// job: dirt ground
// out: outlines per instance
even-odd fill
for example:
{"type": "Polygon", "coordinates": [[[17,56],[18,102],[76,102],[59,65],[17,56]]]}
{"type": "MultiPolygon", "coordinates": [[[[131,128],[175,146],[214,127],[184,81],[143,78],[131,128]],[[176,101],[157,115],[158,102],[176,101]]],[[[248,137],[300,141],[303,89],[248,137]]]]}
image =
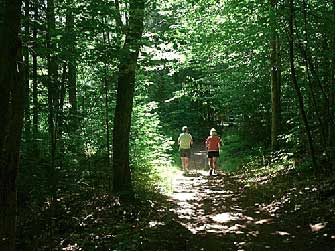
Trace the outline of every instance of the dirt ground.
{"type": "MultiPolygon", "coordinates": [[[[216,175],[210,176],[207,168],[205,152],[192,151],[191,168],[190,173],[177,172],[171,180],[169,194],[161,194],[158,190],[151,193],[147,191],[138,191],[139,195],[130,201],[120,201],[118,197],[104,195],[88,197],[86,201],[79,198],[73,199],[66,204],[68,214],[61,214],[57,219],[59,233],[49,240],[40,239],[33,242],[22,242],[20,251],[40,250],[129,251],[279,251],[335,251],[335,174],[329,171],[321,173],[302,172],[284,167],[279,171],[273,171],[264,167],[264,169],[244,170],[233,173],[224,172],[222,166],[216,175]]],[[[21,235],[26,241],[27,231],[21,235]]],[[[41,226],[38,221],[35,226],[41,226]]]]}
{"type": "Polygon", "coordinates": [[[168,221],[166,219],[154,226],[143,246],[143,250],[190,250],[223,251],[233,250],[240,251],[256,251],[269,250],[273,251],[290,250],[303,251],[310,250],[331,251],[335,250],[334,192],[332,192],[334,179],[305,177],[301,177],[297,174],[288,174],[273,179],[264,185],[257,181],[252,185],[246,185],[243,181],[243,175],[225,173],[221,171],[211,177],[200,157],[201,152],[192,156],[191,163],[192,170],[186,174],[181,172],[176,175],[172,184],[173,192],[169,200],[173,206],[169,210],[173,215],[168,221]]]}

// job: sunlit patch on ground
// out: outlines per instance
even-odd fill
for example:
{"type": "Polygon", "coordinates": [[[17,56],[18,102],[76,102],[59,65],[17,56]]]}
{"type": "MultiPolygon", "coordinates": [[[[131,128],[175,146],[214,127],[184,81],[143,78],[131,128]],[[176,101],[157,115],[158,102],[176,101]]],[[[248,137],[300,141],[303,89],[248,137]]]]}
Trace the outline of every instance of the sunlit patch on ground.
{"type": "Polygon", "coordinates": [[[255,222],[255,224],[260,225],[267,224],[272,222],[272,219],[262,219],[260,220],[255,222]]]}
{"type": "MultiPolygon", "coordinates": [[[[320,247],[324,250],[322,241],[326,240],[331,241],[335,239],[334,232],[330,230],[331,222],[326,218],[319,217],[314,221],[305,220],[299,216],[306,211],[306,204],[302,198],[312,195],[320,190],[320,184],[298,186],[285,183],[284,190],[282,184],[274,182],[289,171],[279,165],[275,168],[261,169],[254,173],[225,173],[218,171],[217,175],[209,175],[208,170],[192,169],[187,173],[176,171],[170,180],[171,187],[170,200],[174,206],[169,209],[176,217],[176,221],[196,237],[204,240],[206,244],[212,246],[207,250],[237,250],[242,251],[255,250],[293,250],[297,247],[304,247],[307,239],[312,246],[307,250],[316,250],[320,247]],[[266,183],[273,182],[274,186],[266,183]],[[282,218],[283,214],[289,218],[282,218]],[[293,249],[287,249],[287,247],[293,247],[293,249]],[[263,187],[268,189],[263,191],[263,187]]],[[[331,196],[331,188],[329,192],[325,195],[331,196]]],[[[329,215],[334,211],[330,210],[329,215]]],[[[319,202],[319,197],[315,197],[319,202]]]]}
{"type": "Polygon", "coordinates": [[[181,224],[185,226],[188,230],[195,234],[199,234],[214,233],[220,235],[224,235],[228,234],[257,236],[258,232],[252,228],[257,225],[271,223],[271,219],[263,219],[259,215],[257,219],[255,216],[246,215],[244,211],[237,203],[239,194],[229,189],[227,183],[231,182],[225,179],[224,175],[219,174],[213,177],[208,175],[208,171],[201,171],[197,170],[196,176],[194,171],[185,175],[181,172],[174,177],[173,184],[173,192],[170,197],[177,207],[172,209],[179,219],[181,224]]]}
{"type": "Polygon", "coordinates": [[[66,246],[68,247],[62,248],[62,250],[67,251],[75,251],[84,250],[77,245],[79,244],[72,244],[74,245],[70,244],[68,245],[66,246]]]}
{"type": "Polygon", "coordinates": [[[283,231],[277,231],[273,234],[277,235],[282,236],[290,236],[290,233],[283,231]]]}
{"type": "Polygon", "coordinates": [[[235,220],[235,221],[239,219],[242,214],[234,213],[223,213],[219,214],[212,216],[211,217],[212,220],[219,223],[225,223],[235,220]]]}
{"type": "Polygon", "coordinates": [[[310,224],[309,226],[310,226],[312,232],[318,232],[325,228],[327,224],[327,222],[323,222],[325,223],[310,224]]]}
{"type": "Polygon", "coordinates": [[[164,225],[166,224],[163,222],[154,221],[150,221],[149,223],[149,227],[151,228],[164,225]]]}

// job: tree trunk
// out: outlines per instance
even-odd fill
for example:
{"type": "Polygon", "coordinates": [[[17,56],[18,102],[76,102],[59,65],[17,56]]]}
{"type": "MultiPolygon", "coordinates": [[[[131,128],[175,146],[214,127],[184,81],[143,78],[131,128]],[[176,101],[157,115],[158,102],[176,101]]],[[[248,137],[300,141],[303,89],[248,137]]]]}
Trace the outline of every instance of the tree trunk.
{"type": "Polygon", "coordinates": [[[308,55],[311,55],[309,47],[309,33],[308,29],[307,8],[307,4],[306,0],[303,0],[303,8],[304,30],[304,43],[299,45],[300,50],[301,50],[306,69],[308,84],[310,92],[310,97],[318,123],[319,123],[320,136],[320,141],[323,148],[324,149],[320,149],[323,151],[325,150],[326,140],[326,124],[327,122],[322,120],[322,115],[320,114],[320,110],[318,105],[317,98],[315,92],[316,92],[315,88],[313,84],[314,82],[309,68],[308,55]]]}
{"type": "Polygon", "coordinates": [[[302,118],[303,123],[305,127],[307,137],[311,156],[312,160],[313,167],[316,167],[315,151],[314,150],[313,141],[311,132],[306,113],[304,107],[303,97],[300,89],[297,82],[295,65],[294,60],[294,4],[293,0],[290,0],[290,6],[289,27],[289,53],[290,65],[292,82],[297,95],[298,100],[299,104],[299,111],[302,118]]]}
{"type": "Polygon", "coordinates": [[[30,9],[30,2],[29,0],[25,0],[25,9],[24,7],[25,15],[25,39],[24,44],[25,42],[24,57],[24,65],[25,70],[24,77],[25,75],[24,82],[24,93],[25,99],[24,97],[25,102],[24,115],[25,113],[24,119],[25,123],[24,124],[24,129],[25,137],[29,145],[31,142],[31,129],[30,108],[30,89],[29,85],[30,73],[29,75],[30,69],[29,51],[28,49],[30,41],[30,13],[29,15],[30,9]]]}
{"type": "Polygon", "coordinates": [[[33,89],[32,87],[33,105],[32,110],[33,116],[33,120],[32,122],[33,126],[32,130],[33,136],[33,152],[35,156],[38,156],[39,152],[37,140],[38,134],[39,114],[38,93],[38,83],[37,66],[38,62],[37,61],[37,56],[36,52],[37,48],[37,25],[36,25],[38,18],[38,0],[34,0],[34,13],[33,34],[33,44],[32,65],[32,83],[33,89]]]}
{"type": "MultiPolygon", "coordinates": [[[[55,125],[57,118],[56,106],[57,98],[57,89],[58,71],[58,67],[55,56],[53,55],[55,51],[56,47],[53,41],[52,42],[53,33],[56,29],[54,7],[54,0],[47,0],[47,44],[48,54],[47,58],[48,64],[48,112],[49,110],[48,119],[48,124],[50,144],[51,166],[51,170],[53,171],[55,166],[56,144],[56,125],[55,125]]],[[[54,179],[51,177],[52,181],[54,179]]]]}
{"type": "Polygon", "coordinates": [[[135,72],[140,46],[140,42],[143,30],[145,0],[131,0],[129,7],[129,23],[125,41],[122,49],[120,53],[120,57],[119,72],[117,84],[117,98],[115,112],[113,134],[113,190],[116,192],[132,192],[131,175],[129,160],[129,143],[131,123],[131,116],[133,104],[135,77],[135,72]]]}
{"type": "Polygon", "coordinates": [[[59,162],[57,163],[59,167],[63,168],[64,161],[65,147],[63,139],[64,121],[64,104],[66,92],[66,88],[65,86],[66,82],[67,70],[66,63],[64,63],[63,66],[63,70],[62,77],[59,88],[59,93],[57,102],[56,115],[56,124],[55,122],[56,128],[56,138],[58,142],[59,150],[58,156],[59,162]]]}
{"type": "MultiPolygon", "coordinates": [[[[332,59],[331,66],[331,83],[329,99],[330,115],[331,113],[334,118],[335,112],[335,34],[334,29],[331,35],[331,46],[332,56],[331,61],[332,59]]],[[[329,153],[328,153],[330,161],[330,163],[331,161],[334,169],[335,167],[335,128],[334,123],[329,122],[328,127],[328,140],[327,144],[329,153]]],[[[332,22],[334,26],[335,23],[335,1],[333,1],[332,4],[333,17],[332,22]]]]}
{"type": "Polygon", "coordinates": [[[270,0],[271,10],[270,15],[271,37],[270,46],[271,44],[271,103],[272,113],[271,136],[271,143],[272,151],[278,150],[278,137],[280,133],[281,123],[281,80],[280,57],[280,49],[279,44],[278,33],[276,29],[277,23],[276,12],[277,4],[277,0],[270,0]]]}
{"type": "Polygon", "coordinates": [[[20,28],[20,19],[21,1],[17,0],[4,0],[0,2],[0,38],[1,36],[0,45],[0,116],[1,120],[0,125],[0,250],[15,251],[16,225],[17,200],[16,193],[16,180],[18,172],[20,143],[23,120],[24,102],[24,94],[22,62],[22,43],[18,36],[20,28]]]}
{"type": "Polygon", "coordinates": [[[74,31],[74,16],[71,8],[68,8],[66,15],[66,28],[67,40],[69,44],[67,45],[68,59],[68,84],[69,102],[71,106],[70,109],[70,130],[71,132],[75,131],[78,127],[77,112],[77,95],[76,76],[77,72],[76,65],[76,56],[75,51],[76,39],[74,31]]]}
{"type": "MultiPolygon", "coordinates": [[[[111,155],[110,136],[110,124],[109,119],[110,121],[109,114],[109,93],[108,76],[107,72],[108,68],[108,66],[105,62],[104,67],[103,85],[102,89],[104,90],[105,114],[106,137],[106,141],[107,161],[108,169],[111,165],[111,155]]],[[[104,31],[103,36],[103,41],[105,45],[110,44],[109,37],[109,32],[105,33],[104,31]]],[[[103,19],[102,21],[105,25],[107,21],[103,19]]]]}
{"type": "Polygon", "coordinates": [[[110,166],[111,161],[110,154],[111,156],[110,145],[110,135],[109,110],[109,92],[107,76],[107,67],[105,64],[104,69],[104,87],[103,85],[105,100],[105,115],[106,133],[106,144],[107,158],[107,162],[109,168],[110,166]]]}

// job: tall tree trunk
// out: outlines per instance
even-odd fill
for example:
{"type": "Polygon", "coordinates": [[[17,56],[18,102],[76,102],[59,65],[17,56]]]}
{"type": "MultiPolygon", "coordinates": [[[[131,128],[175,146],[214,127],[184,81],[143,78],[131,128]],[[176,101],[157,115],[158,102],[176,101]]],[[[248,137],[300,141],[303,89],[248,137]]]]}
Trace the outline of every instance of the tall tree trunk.
{"type": "MultiPolygon", "coordinates": [[[[107,71],[108,69],[108,65],[106,62],[104,65],[103,88],[104,92],[105,112],[105,116],[106,136],[106,141],[107,161],[108,169],[111,165],[111,154],[110,135],[110,131],[109,104],[109,84],[107,71]]],[[[109,36],[109,32],[104,32],[103,35],[103,39],[104,45],[110,45],[109,36]]],[[[106,24],[107,23],[105,19],[102,19],[102,23],[106,24]]],[[[111,189],[111,187],[108,188],[111,189]]]]}
{"type": "Polygon", "coordinates": [[[20,19],[21,1],[17,0],[1,0],[0,5],[0,91],[0,180],[0,250],[15,251],[16,225],[17,199],[16,194],[16,180],[18,172],[20,143],[23,120],[24,102],[24,95],[22,57],[22,43],[18,36],[20,28],[20,19]]]}
{"type": "MultiPolygon", "coordinates": [[[[335,114],[335,34],[334,29],[332,29],[331,38],[331,48],[332,54],[331,61],[332,59],[331,66],[331,82],[329,99],[330,115],[331,113],[334,118],[335,114]]],[[[332,161],[333,168],[335,168],[335,126],[333,123],[329,123],[328,126],[328,140],[327,144],[329,152],[329,156],[331,163],[332,161]]],[[[333,17],[332,20],[332,26],[335,25],[335,1],[333,1],[332,4],[333,17]]]]}
{"type": "Polygon", "coordinates": [[[57,102],[56,115],[56,124],[55,122],[56,128],[56,138],[58,142],[59,150],[59,163],[57,163],[61,168],[63,167],[64,159],[65,147],[63,139],[64,121],[64,104],[66,92],[66,86],[65,88],[66,82],[67,70],[66,63],[64,63],[63,66],[63,70],[62,77],[59,88],[59,93],[57,102]]]}
{"type": "Polygon", "coordinates": [[[314,83],[311,74],[309,67],[308,56],[306,55],[310,55],[309,42],[308,20],[307,17],[307,4],[306,0],[303,0],[303,8],[304,30],[304,44],[299,45],[299,47],[302,52],[303,57],[306,69],[307,78],[308,80],[308,84],[310,91],[310,96],[314,110],[317,120],[318,120],[321,139],[320,140],[324,151],[324,148],[326,144],[326,135],[325,131],[326,125],[322,119],[322,117],[319,110],[317,99],[315,92],[315,88],[313,84],[314,83]]]}
{"type": "Polygon", "coordinates": [[[32,87],[33,105],[32,109],[33,117],[32,125],[33,141],[33,152],[35,156],[37,156],[39,151],[38,146],[37,140],[38,134],[39,114],[38,93],[38,84],[37,63],[38,65],[37,58],[37,52],[36,54],[37,46],[37,35],[38,29],[37,31],[38,9],[38,0],[34,0],[34,13],[33,34],[33,44],[32,65],[32,83],[33,89],[32,87]]]}
{"type": "Polygon", "coordinates": [[[24,120],[25,121],[24,126],[25,137],[30,145],[31,141],[31,129],[30,108],[30,85],[29,87],[30,73],[29,75],[30,69],[29,51],[28,49],[30,41],[30,0],[25,0],[24,5],[25,3],[25,9],[24,7],[25,15],[25,21],[24,25],[25,29],[25,36],[24,44],[25,42],[24,57],[25,74],[24,83],[24,90],[25,102],[24,115],[25,113],[24,120]]]}
{"type": "Polygon", "coordinates": [[[76,65],[76,51],[75,53],[76,37],[74,31],[74,17],[73,12],[71,7],[67,10],[66,17],[66,35],[68,43],[67,48],[69,58],[68,59],[68,84],[69,102],[71,106],[70,109],[70,130],[71,132],[75,131],[78,127],[77,112],[77,95],[76,76],[77,72],[76,65]]]}
{"type": "Polygon", "coordinates": [[[104,88],[105,104],[105,116],[106,134],[106,145],[108,166],[110,167],[111,160],[110,157],[111,153],[110,148],[110,135],[109,110],[109,92],[107,76],[107,67],[105,64],[104,69],[104,88]]]}
{"type": "Polygon", "coordinates": [[[55,33],[56,28],[54,0],[47,0],[47,44],[48,54],[47,58],[48,64],[48,112],[49,110],[48,119],[48,124],[50,144],[51,166],[52,173],[55,166],[56,144],[56,124],[55,126],[57,114],[56,109],[57,95],[58,66],[55,59],[54,53],[56,48],[53,40],[52,39],[54,31],[55,33]]]}
{"type": "Polygon", "coordinates": [[[131,123],[131,116],[133,104],[135,77],[135,73],[143,29],[144,17],[145,0],[131,0],[129,4],[129,22],[124,44],[120,54],[119,74],[117,84],[117,97],[115,111],[113,134],[113,190],[116,192],[132,192],[131,175],[129,160],[129,143],[131,123]]]}
{"type": "Polygon", "coordinates": [[[294,1],[290,0],[290,5],[289,26],[289,53],[290,65],[292,82],[297,95],[298,100],[299,104],[299,111],[305,128],[309,146],[313,167],[316,167],[316,161],[314,148],[312,136],[311,132],[306,113],[304,107],[303,97],[300,89],[297,82],[296,72],[294,58],[294,5],[294,1]]]}
{"type": "Polygon", "coordinates": [[[271,38],[270,45],[271,43],[271,103],[272,113],[271,136],[271,143],[272,151],[278,150],[278,137],[280,133],[281,123],[281,79],[280,56],[280,49],[277,28],[277,20],[276,16],[277,8],[277,0],[270,0],[271,8],[270,14],[271,38]]]}

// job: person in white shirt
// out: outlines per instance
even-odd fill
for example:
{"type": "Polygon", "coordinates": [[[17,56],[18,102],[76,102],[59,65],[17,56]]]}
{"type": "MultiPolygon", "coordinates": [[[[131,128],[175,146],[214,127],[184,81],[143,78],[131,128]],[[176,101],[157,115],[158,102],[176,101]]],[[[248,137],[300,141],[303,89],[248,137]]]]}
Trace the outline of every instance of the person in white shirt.
{"type": "Polygon", "coordinates": [[[178,142],[180,154],[182,165],[183,170],[186,172],[190,171],[189,170],[189,160],[191,153],[191,147],[193,143],[192,137],[188,130],[187,126],[183,126],[182,128],[182,132],[179,136],[178,138],[178,142]]]}

